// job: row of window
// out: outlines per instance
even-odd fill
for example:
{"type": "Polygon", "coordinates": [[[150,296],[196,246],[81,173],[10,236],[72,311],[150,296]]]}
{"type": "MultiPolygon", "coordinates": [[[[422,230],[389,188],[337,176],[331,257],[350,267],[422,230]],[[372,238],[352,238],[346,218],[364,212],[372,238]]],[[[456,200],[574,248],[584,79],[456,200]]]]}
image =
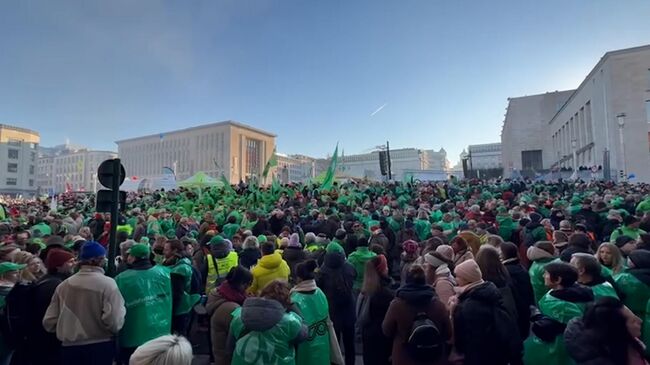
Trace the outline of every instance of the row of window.
{"type": "MultiPolygon", "coordinates": [[[[9,186],[16,186],[18,183],[18,179],[16,178],[6,178],[6,185],[9,186]]],[[[28,182],[29,186],[32,187],[34,186],[34,181],[33,179],[29,179],[28,182]]]]}
{"type": "MultiPolygon", "coordinates": [[[[7,168],[7,172],[12,173],[17,173],[18,171],[18,164],[16,163],[8,163],[7,168]]],[[[32,175],[35,173],[35,167],[34,165],[30,165],[29,168],[29,174],[32,175]]]]}
{"type": "MultiPolygon", "coordinates": [[[[19,147],[22,145],[23,141],[14,139],[9,139],[7,143],[7,144],[11,146],[15,146],[19,147]]],[[[38,145],[39,144],[33,143],[29,143],[29,148],[32,149],[37,149],[38,145]]]]}
{"type": "MultiPolygon", "coordinates": [[[[19,152],[21,151],[14,149],[8,149],[8,158],[11,159],[19,159],[19,152]]],[[[33,163],[36,159],[36,154],[35,152],[31,152],[30,155],[30,159],[33,163]]]]}

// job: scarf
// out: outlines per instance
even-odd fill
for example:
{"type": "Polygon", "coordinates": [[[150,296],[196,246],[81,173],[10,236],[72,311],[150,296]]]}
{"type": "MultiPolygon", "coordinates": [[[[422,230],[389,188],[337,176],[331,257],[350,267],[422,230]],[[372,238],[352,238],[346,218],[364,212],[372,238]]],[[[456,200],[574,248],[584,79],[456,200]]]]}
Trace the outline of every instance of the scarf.
{"type": "Polygon", "coordinates": [[[317,288],[317,284],[316,286],[315,280],[311,279],[310,280],[306,280],[302,281],[296,285],[291,289],[291,293],[296,292],[302,293],[305,292],[312,292],[316,290],[317,288]]]}
{"type": "Polygon", "coordinates": [[[242,292],[236,290],[231,287],[228,281],[224,281],[217,289],[218,294],[228,301],[235,302],[241,306],[244,302],[247,297],[246,293],[242,292]]]}

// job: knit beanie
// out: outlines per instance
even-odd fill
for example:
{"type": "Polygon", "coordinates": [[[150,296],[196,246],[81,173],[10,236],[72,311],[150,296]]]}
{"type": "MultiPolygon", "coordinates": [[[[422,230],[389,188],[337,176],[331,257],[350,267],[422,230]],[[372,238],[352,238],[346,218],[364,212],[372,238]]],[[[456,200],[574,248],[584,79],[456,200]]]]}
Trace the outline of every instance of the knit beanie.
{"type": "Polygon", "coordinates": [[[128,252],[130,256],[132,256],[136,258],[148,258],[150,255],[150,249],[148,245],[140,244],[136,244],[130,248],[129,252],[128,252]]]}
{"type": "Polygon", "coordinates": [[[60,249],[53,249],[48,252],[45,262],[45,265],[48,270],[53,270],[61,266],[70,260],[75,258],[73,254],[67,251],[60,249]]]}
{"type": "Polygon", "coordinates": [[[331,242],[327,245],[326,249],[326,253],[338,252],[344,254],[345,252],[342,246],[339,244],[335,242],[331,242]]]}
{"type": "Polygon", "coordinates": [[[89,260],[94,258],[105,257],[106,251],[104,247],[100,243],[93,241],[87,241],[81,248],[79,256],[79,260],[89,260]]]}
{"type": "Polygon", "coordinates": [[[260,245],[267,242],[268,240],[266,236],[264,235],[259,235],[258,238],[258,242],[260,245]]]}
{"type": "Polygon", "coordinates": [[[388,274],[388,267],[386,257],[383,255],[377,255],[373,262],[374,262],[375,268],[382,276],[387,276],[388,274]]]}
{"type": "Polygon", "coordinates": [[[302,246],[299,240],[299,235],[296,233],[292,233],[289,239],[288,246],[288,247],[292,247],[301,248],[302,246]]]}
{"type": "Polygon", "coordinates": [[[454,253],[452,247],[448,245],[441,245],[437,247],[435,252],[439,254],[445,259],[448,261],[453,261],[453,257],[454,253]]]}
{"type": "Polygon", "coordinates": [[[475,260],[471,259],[465,261],[460,264],[455,268],[454,273],[457,278],[461,278],[469,284],[479,282],[482,280],[482,274],[480,269],[478,265],[475,260]]]}
{"type": "Polygon", "coordinates": [[[417,252],[417,250],[419,247],[418,243],[412,240],[408,240],[403,243],[403,248],[405,253],[406,252],[408,254],[413,254],[417,252]]]}

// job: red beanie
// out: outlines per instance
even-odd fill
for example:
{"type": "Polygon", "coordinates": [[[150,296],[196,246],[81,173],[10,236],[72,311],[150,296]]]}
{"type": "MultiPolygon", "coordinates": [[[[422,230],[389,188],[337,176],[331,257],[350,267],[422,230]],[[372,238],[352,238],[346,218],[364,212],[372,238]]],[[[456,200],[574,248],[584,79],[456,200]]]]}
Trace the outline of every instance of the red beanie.
{"type": "Polygon", "coordinates": [[[61,249],[53,249],[49,251],[45,261],[45,265],[48,270],[56,269],[75,257],[72,253],[61,249]]]}
{"type": "Polygon", "coordinates": [[[375,260],[374,263],[376,269],[381,275],[386,276],[388,275],[388,269],[386,257],[383,255],[378,255],[375,260]]]}

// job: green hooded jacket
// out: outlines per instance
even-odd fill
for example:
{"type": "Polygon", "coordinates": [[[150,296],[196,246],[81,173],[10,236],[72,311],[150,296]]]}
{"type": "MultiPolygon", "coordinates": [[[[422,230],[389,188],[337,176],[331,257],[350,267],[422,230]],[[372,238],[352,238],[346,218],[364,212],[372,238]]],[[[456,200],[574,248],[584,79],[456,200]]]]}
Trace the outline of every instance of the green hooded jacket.
{"type": "Polygon", "coordinates": [[[535,298],[535,303],[539,302],[549,290],[544,283],[544,267],[548,264],[557,259],[553,258],[545,258],[539,260],[533,261],[530,267],[529,272],[531,283],[533,290],[535,298]]]}
{"type": "Polygon", "coordinates": [[[348,262],[354,267],[357,274],[354,281],[353,288],[356,289],[360,289],[363,283],[364,274],[365,270],[365,264],[377,255],[368,249],[368,247],[362,246],[361,247],[357,247],[355,251],[350,254],[348,258],[348,262]]]}
{"type": "Polygon", "coordinates": [[[175,316],[181,315],[189,313],[200,299],[202,295],[198,294],[190,294],[192,277],[193,273],[191,263],[189,258],[182,258],[173,266],[168,267],[171,275],[178,275],[184,278],[184,292],[179,304],[175,309],[174,317],[175,316]]]}

